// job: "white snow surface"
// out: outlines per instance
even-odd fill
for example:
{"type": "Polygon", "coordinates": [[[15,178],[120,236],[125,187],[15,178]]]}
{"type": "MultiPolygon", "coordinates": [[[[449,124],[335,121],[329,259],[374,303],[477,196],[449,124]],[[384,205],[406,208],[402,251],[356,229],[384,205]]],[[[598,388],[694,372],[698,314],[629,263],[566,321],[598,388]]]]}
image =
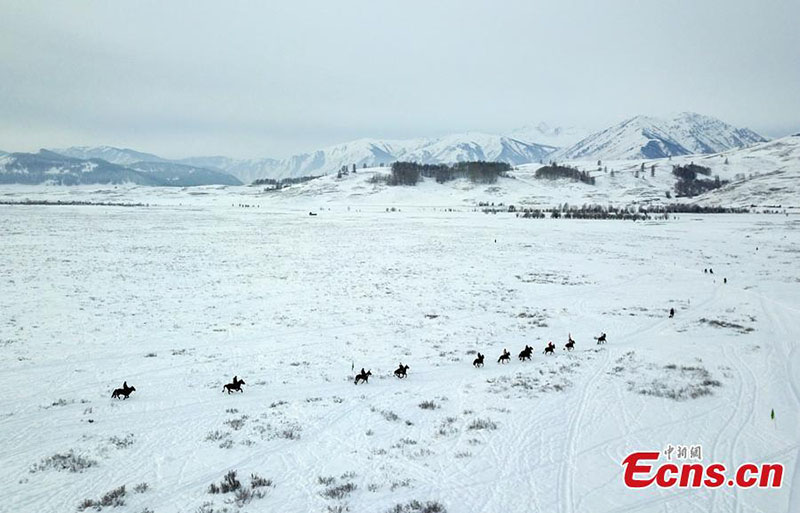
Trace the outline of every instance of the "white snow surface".
{"type": "Polygon", "coordinates": [[[792,512],[800,510],[800,329],[796,321],[800,306],[800,223],[796,215],[679,215],[675,219],[643,222],[534,220],[475,212],[464,198],[486,196],[486,188],[465,184],[369,189],[361,172],[338,181],[331,176],[274,194],[247,187],[156,188],[150,187],[0,187],[0,199],[73,199],[152,203],[144,208],[0,205],[0,363],[0,440],[0,510],[18,513],[68,512],[125,484],[125,504],[105,512],[283,511],[384,511],[413,500],[438,502],[449,512],[792,512]],[[633,450],[661,450],[667,445],[702,444],[705,463],[781,462],[787,473],[781,489],[625,489],[620,462],[633,450]],[[231,495],[207,492],[231,469],[248,485],[251,472],[273,481],[263,496],[239,507],[231,495]],[[53,468],[47,458],[70,453],[91,464],[77,473],[53,468]],[[109,395],[125,380],[137,389],[128,400],[112,400],[109,395]],[[221,393],[234,374],[246,380],[242,395],[221,393]],[[353,367],[374,373],[368,384],[353,386],[353,367]],[[526,343],[536,349],[530,363],[515,358],[526,343]],[[391,376],[400,361],[411,366],[406,380],[391,376]],[[515,356],[507,366],[495,362],[504,347],[515,356]],[[472,368],[475,350],[486,354],[485,368],[472,368]],[[548,339],[559,346],[554,357],[541,354],[548,339]],[[578,342],[573,353],[562,350],[569,333],[578,342]],[[609,343],[598,347],[591,337],[606,331],[609,343]],[[677,394],[677,400],[646,393],[677,394]]]}

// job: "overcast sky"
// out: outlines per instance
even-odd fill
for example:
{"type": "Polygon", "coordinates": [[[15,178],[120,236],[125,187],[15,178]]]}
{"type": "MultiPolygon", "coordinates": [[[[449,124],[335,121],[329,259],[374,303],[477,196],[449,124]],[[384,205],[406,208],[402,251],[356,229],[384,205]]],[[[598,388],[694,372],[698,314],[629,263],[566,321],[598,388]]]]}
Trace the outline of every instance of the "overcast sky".
{"type": "Polygon", "coordinates": [[[276,1],[244,2],[161,1],[47,2],[0,0],[0,150],[29,151],[44,147],[103,144],[130,147],[171,157],[215,154],[283,157],[298,152],[361,137],[396,138],[439,135],[468,130],[502,132],[542,121],[557,125],[602,128],[636,114],[664,115],[685,110],[696,111],[776,137],[800,130],[800,1],[705,0],[631,1],[588,0],[520,1],[276,1]]]}

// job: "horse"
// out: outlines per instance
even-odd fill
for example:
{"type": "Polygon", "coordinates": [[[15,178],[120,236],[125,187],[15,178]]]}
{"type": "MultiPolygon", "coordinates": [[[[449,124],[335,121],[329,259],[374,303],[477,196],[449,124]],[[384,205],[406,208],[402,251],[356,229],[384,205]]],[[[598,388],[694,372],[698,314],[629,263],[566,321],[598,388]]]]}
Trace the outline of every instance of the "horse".
{"type": "Polygon", "coordinates": [[[550,341],[543,351],[545,355],[550,354],[554,354],[555,346],[552,341],[550,341]]]}
{"type": "Polygon", "coordinates": [[[371,370],[369,371],[365,371],[363,367],[360,372],[355,378],[355,385],[359,384],[359,381],[363,381],[364,383],[368,383],[369,376],[371,376],[371,370]]]}
{"type": "Polygon", "coordinates": [[[406,378],[409,367],[408,365],[403,365],[401,362],[399,366],[394,372],[394,375],[398,378],[406,378]]]}
{"type": "Polygon", "coordinates": [[[533,348],[527,345],[526,345],[524,349],[519,353],[518,357],[520,361],[529,360],[531,359],[532,352],[533,348]]]}
{"type": "Polygon", "coordinates": [[[237,377],[239,376],[234,376],[233,381],[223,386],[223,392],[227,391],[229,395],[233,391],[237,391],[243,393],[241,385],[246,384],[244,380],[237,377]]]}
{"type": "Polygon", "coordinates": [[[597,342],[597,344],[602,344],[607,342],[605,333],[600,333],[602,334],[598,337],[594,337],[597,342]]]}
{"type": "Polygon", "coordinates": [[[565,349],[569,351],[573,350],[574,348],[575,341],[574,340],[570,338],[568,342],[565,345],[565,349]]]}
{"type": "Polygon", "coordinates": [[[132,392],[136,391],[136,387],[129,387],[125,381],[122,388],[118,388],[114,390],[111,397],[119,399],[120,398],[127,399],[132,392]]]}
{"type": "Polygon", "coordinates": [[[478,352],[476,357],[473,362],[473,366],[477,368],[483,366],[484,364],[484,358],[485,356],[478,352]]]}
{"type": "Polygon", "coordinates": [[[506,350],[508,349],[504,349],[503,352],[498,359],[498,363],[506,363],[510,362],[510,353],[506,350]]]}

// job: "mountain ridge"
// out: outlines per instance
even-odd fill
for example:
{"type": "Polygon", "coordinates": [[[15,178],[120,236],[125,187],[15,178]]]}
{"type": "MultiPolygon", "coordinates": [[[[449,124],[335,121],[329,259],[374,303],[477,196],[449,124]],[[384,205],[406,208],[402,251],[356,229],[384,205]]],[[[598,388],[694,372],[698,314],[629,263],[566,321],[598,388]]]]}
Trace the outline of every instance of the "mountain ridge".
{"type": "Polygon", "coordinates": [[[173,160],[127,148],[78,146],[52,150],[68,157],[88,159],[98,158],[117,165],[132,166],[147,162],[146,172],[162,172],[170,164],[204,169],[203,173],[228,173],[246,184],[260,178],[280,179],[331,174],[344,167],[385,166],[397,160],[415,161],[428,164],[446,164],[468,160],[493,160],[506,162],[514,166],[548,161],[607,159],[634,160],[703,153],[713,153],[768,140],[748,128],[738,128],[712,117],[688,112],[667,118],[638,115],[607,128],[587,135],[570,146],[560,148],[529,139],[536,137],[561,142],[577,139],[589,130],[571,127],[553,127],[545,123],[520,128],[507,135],[493,134],[471,131],[430,138],[386,139],[364,138],[329,146],[280,159],[270,158],[241,159],[224,156],[192,156],[173,160]]]}
{"type": "Polygon", "coordinates": [[[550,158],[557,160],[599,159],[629,160],[659,158],[682,155],[697,154],[707,154],[748,146],[769,140],[747,128],[738,128],[712,117],[689,112],[683,112],[670,118],[662,118],[640,115],[629,118],[606,129],[593,133],[569,147],[554,152],[550,158]]]}
{"type": "Polygon", "coordinates": [[[64,155],[41,148],[38,153],[26,153],[22,152],[0,155],[0,183],[77,185],[86,184],[131,184],[158,186],[188,186],[218,184],[227,185],[241,185],[240,181],[231,175],[220,171],[187,166],[165,161],[147,162],[138,162],[125,166],[97,158],[83,159],[64,155]]]}

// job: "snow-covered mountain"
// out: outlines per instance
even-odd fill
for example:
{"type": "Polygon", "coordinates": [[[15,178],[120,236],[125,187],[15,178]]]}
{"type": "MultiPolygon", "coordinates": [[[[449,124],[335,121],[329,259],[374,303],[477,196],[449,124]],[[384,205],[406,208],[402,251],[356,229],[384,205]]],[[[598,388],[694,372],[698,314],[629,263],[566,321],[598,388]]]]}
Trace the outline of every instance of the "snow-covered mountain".
{"type": "Polygon", "coordinates": [[[107,146],[87,147],[89,146],[76,146],[72,147],[57,149],[54,148],[49,150],[55,153],[66,156],[85,160],[92,159],[101,159],[111,163],[126,166],[138,162],[146,161],[149,162],[164,162],[168,160],[153,154],[145,153],[130,149],[107,146]]]}
{"type": "Polygon", "coordinates": [[[516,166],[554,159],[559,161],[600,159],[635,160],[694,154],[708,154],[752,145],[767,140],[751,130],[737,128],[711,117],[690,113],[683,113],[668,119],[637,116],[604,130],[587,136],[588,130],[574,127],[554,127],[543,123],[520,128],[507,135],[467,132],[438,137],[401,140],[359,139],[284,158],[237,159],[224,156],[203,156],[172,160],[133,150],[106,146],[94,147],[73,147],[53,151],[64,155],[82,159],[97,158],[124,166],[142,162],[173,163],[229,173],[246,184],[260,178],[283,178],[305,176],[318,176],[335,173],[344,166],[370,167],[390,164],[398,159],[430,164],[449,163],[468,160],[486,160],[503,161],[516,166]]]}
{"type": "Polygon", "coordinates": [[[162,181],[153,176],[116,164],[99,159],[90,159],[86,160],[64,156],[47,150],[42,149],[37,153],[12,153],[0,157],[0,183],[40,184],[44,183],[64,185],[95,184],[99,183],[108,184],[116,184],[129,183],[143,185],[164,185],[162,181]]]}
{"type": "Polygon", "coordinates": [[[129,168],[146,173],[170,185],[183,186],[194,186],[214,184],[217,185],[242,185],[241,181],[231,174],[217,170],[165,161],[163,162],[156,162],[149,161],[145,162],[137,162],[130,164],[129,168]]]}
{"type": "Polygon", "coordinates": [[[336,172],[343,166],[369,167],[389,164],[398,160],[406,160],[429,164],[448,163],[470,160],[482,160],[503,161],[515,165],[540,161],[556,149],[555,147],[531,143],[500,135],[469,132],[428,139],[390,140],[362,139],[331,146],[311,152],[298,154],[282,160],[270,159],[230,159],[226,157],[195,157],[183,159],[179,162],[218,168],[234,175],[246,183],[259,178],[280,178],[306,176],[319,176],[336,172]]]}
{"type": "Polygon", "coordinates": [[[545,122],[541,122],[535,125],[525,125],[514,130],[509,133],[509,137],[523,141],[531,142],[560,148],[564,148],[574,144],[594,132],[588,128],[552,126],[545,122]]]}
{"type": "Polygon", "coordinates": [[[668,119],[644,116],[636,116],[602,131],[592,134],[573,145],[554,153],[551,157],[556,160],[595,159],[608,159],[629,160],[693,154],[705,154],[750,146],[768,140],[760,135],[746,128],[737,128],[712,117],[686,112],[668,119]]]}
{"type": "Polygon", "coordinates": [[[273,207],[278,204],[295,208],[299,205],[306,205],[310,208],[322,204],[368,206],[472,206],[488,201],[526,207],[549,208],[567,203],[571,205],[653,205],[676,203],[690,203],[708,206],[741,207],[778,205],[800,209],[800,136],[789,136],[749,147],[712,154],[698,154],[656,159],[604,161],[603,169],[597,170],[596,160],[570,161],[566,162],[589,173],[597,181],[592,185],[567,179],[551,180],[536,178],[536,170],[542,166],[537,163],[519,165],[505,177],[492,184],[472,183],[466,178],[440,184],[433,179],[424,179],[416,187],[394,187],[372,181],[374,174],[387,174],[389,169],[370,167],[342,177],[331,175],[286,188],[278,192],[256,189],[250,194],[273,207]],[[729,183],[717,189],[695,197],[677,197],[675,190],[677,178],[672,172],[672,167],[692,163],[709,168],[711,175],[729,183]],[[642,163],[647,171],[640,172],[642,163]]]}
{"type": "Polygon", "coordinates": [[[190,186],[216,184],[231,185],[241,185],[241,182],[232,175],[219,171],[183,165],[170,162],[138,162],[125,166],[96,158],[83,159],[66,156],[44,149],[36,153],[16,153],[0,155],[0,183],[77,185],[86,184],[130,184],[160,186],[190,186]]]}

